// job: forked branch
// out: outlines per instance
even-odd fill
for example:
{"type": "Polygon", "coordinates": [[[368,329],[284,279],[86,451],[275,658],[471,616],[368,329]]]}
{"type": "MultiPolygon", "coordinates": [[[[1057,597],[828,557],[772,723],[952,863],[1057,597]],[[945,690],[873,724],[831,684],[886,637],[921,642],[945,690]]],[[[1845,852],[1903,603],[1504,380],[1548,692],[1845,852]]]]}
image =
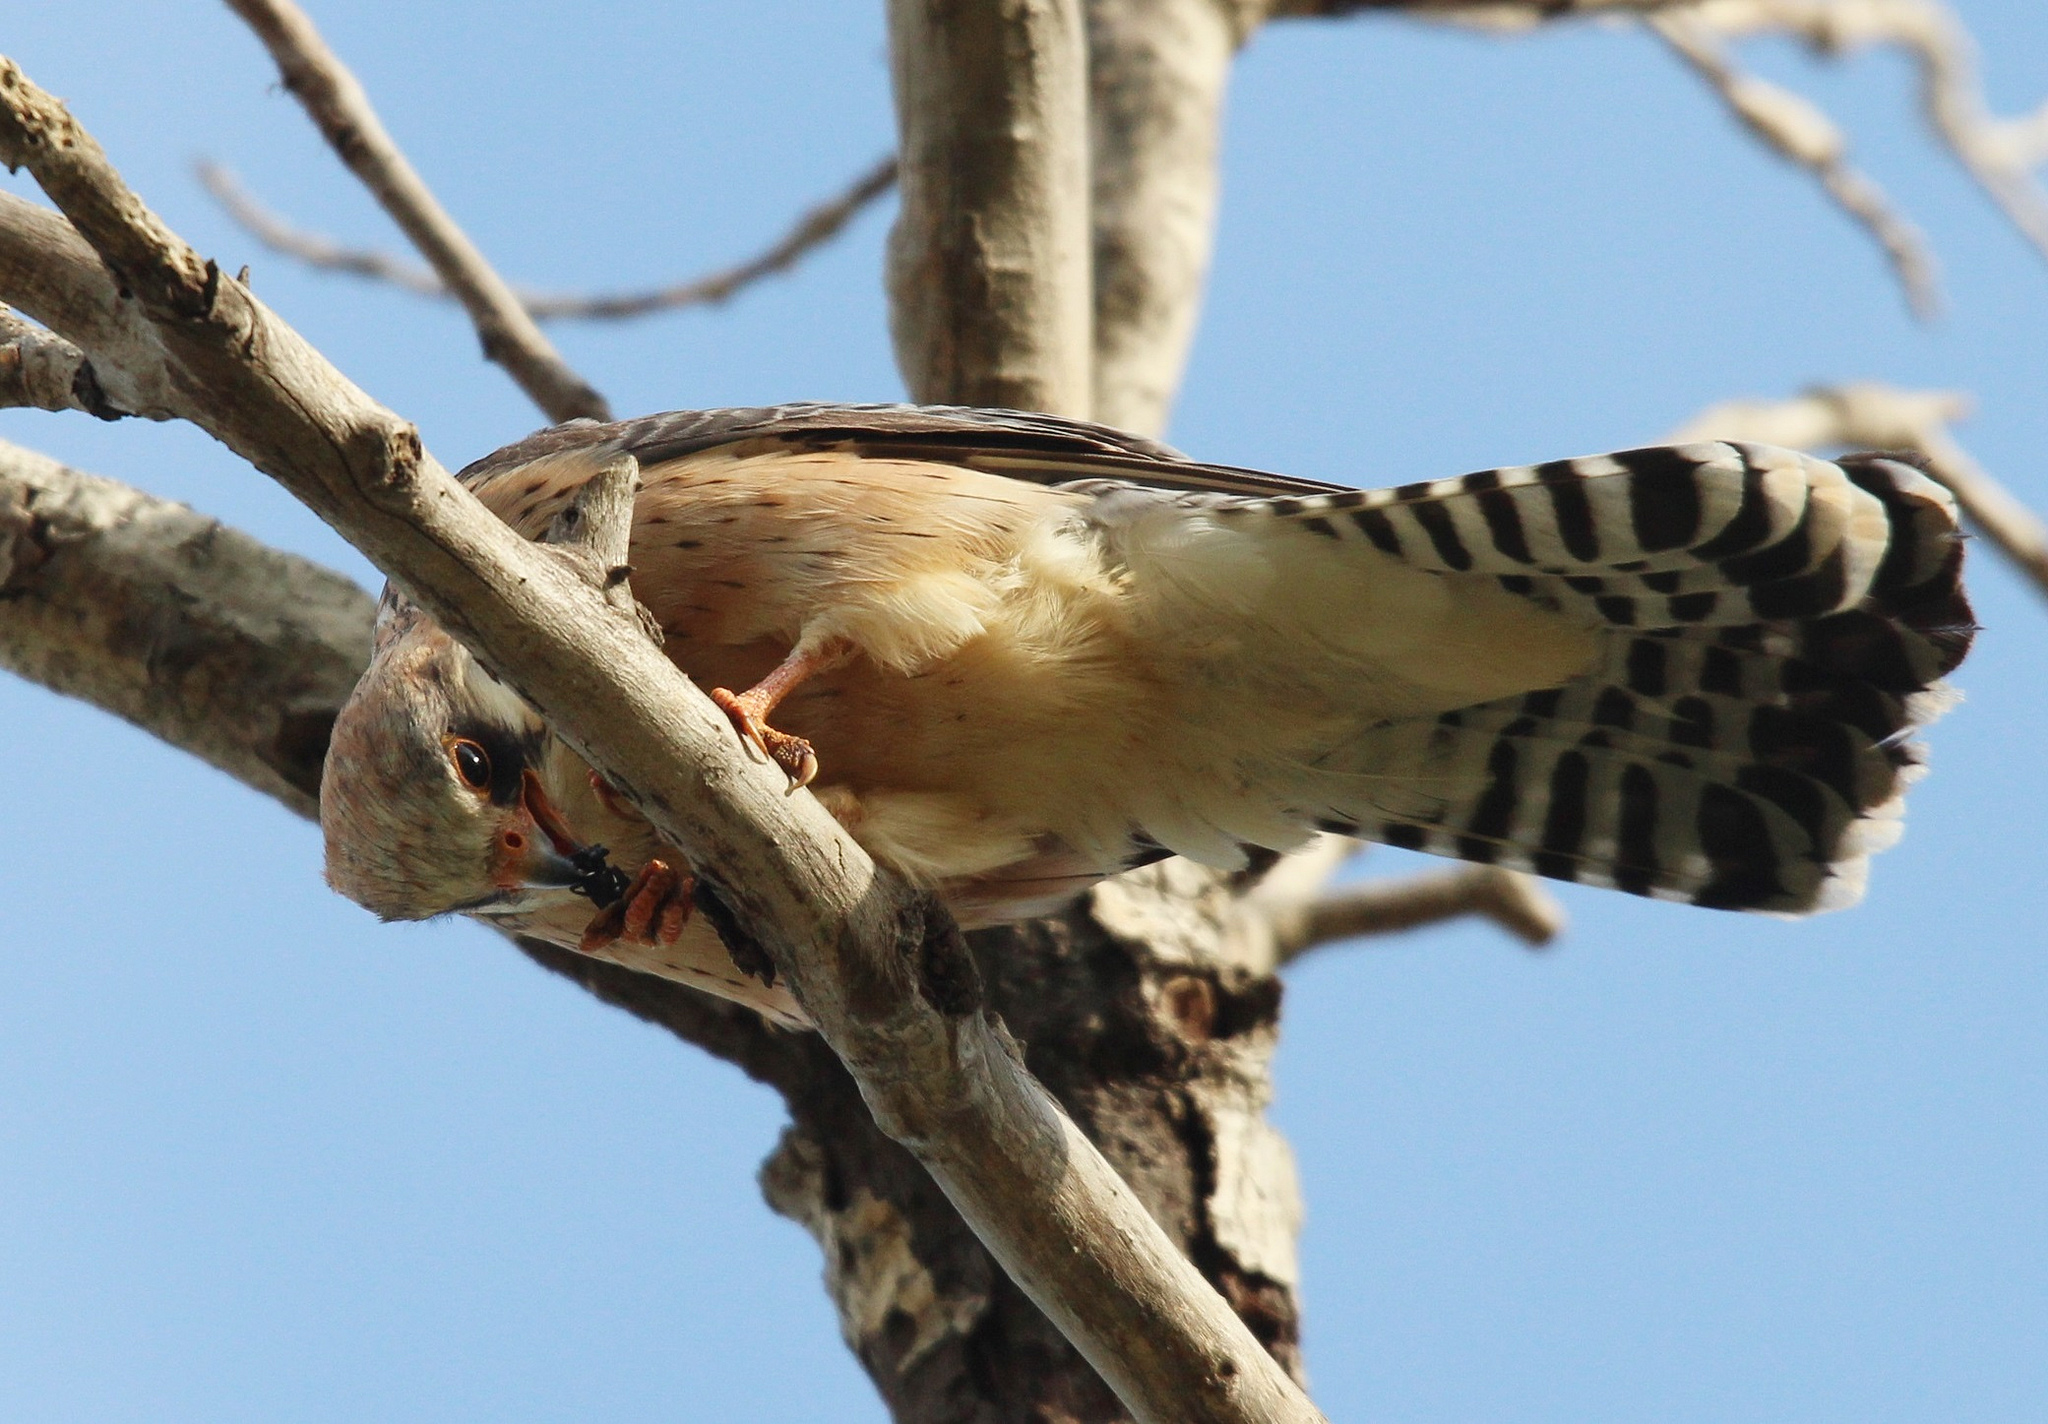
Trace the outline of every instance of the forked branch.
{"type": "Polygon", "coordinates": [[[503,366],[551,420],[611,417],[603,397],[567,365],[480,251],[443,208],[384,127],[359,82],[326,45],[308,17],[290,0],[227,0],[231,7],[251,26],[278,64],[284,85],[299,100],[343,162],[359,177],[469,312],[487,358],[503,366]]]}

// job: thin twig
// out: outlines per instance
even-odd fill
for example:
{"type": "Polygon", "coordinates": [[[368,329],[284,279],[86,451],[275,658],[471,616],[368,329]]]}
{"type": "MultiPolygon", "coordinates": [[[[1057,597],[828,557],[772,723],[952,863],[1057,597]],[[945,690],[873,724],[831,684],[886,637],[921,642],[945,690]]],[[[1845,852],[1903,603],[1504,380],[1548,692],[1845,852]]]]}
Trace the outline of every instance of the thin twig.
{"type": "MultiPolygon", "coordinates": [[[[754,257],[690,280],[646,291],[594,294],[551,292],[516,284],[510,289],[534,320],[620,320],[694,306],[720,304],[757,281],[792,268],[802,257],[836,237],[857,214],[889,190],[897,177],[893,154],[874,164],[838,195],[805,211],[782,237],[754,257]]],[[[206,160],[196,164],[199,180],[237,223],[270,249],[322,270],[340,271],[382,281],[423,296],[448,300],[451,291],[431,269],[370,249],[347,247],[324,235],[296,227],[258,202],[226,168],[206,160]]]]}
{"type": "Polygon", "coordinates": [[[1814,388],[1789,401],[1727,402],[1702,412],[1669,438],[1675,442],[1710,439],[1750,440],[1807,449],[1843,447],[1907,451],[1921,456],[1929,473],[1950,489],[1977,530],[2004,554],[2044,595],[2048,595],[2048,526],[1985,470],[1951,433],[1950,424],[1969,412],[1969,398],[1954,393],[1906,391],[1871,382],[1814,388]]]}
{"type": "Polygon", "coordinates": [[[1380,936],[1469,916],[1488,919],[1534,950],[1548,944],[1564,928],[1565,911],[1534,877],[1493,866],[1478,865],[1425,873],[1401,879],[1368,882],[1337,893],[1271,908],[1278,962],[1285,964],[1320,946],[1364,936],[1380,936]]]}
{"type": "Polygon", "coordinates": [[[566,364],[479,250],[441,206],[386,131],[358,81],[325,44],[308,17],[289,0],[228,0],[229,6],[251,26],[278,63],[285,87],[297,97],[347,167],[359,177],[469,312],[487,358],[501,365],[553,421],[580,417],[611,418],[605,399],[566,364]]]}
{"type": "Polygon", "coordinates": [[[1925,321],[1938,313],[1940,299],[1933,258],[1920,231],[1896,212],[1880,186],[1846,160],[1847,139],[1831,119],[1804,97],[1735,68],[1712,31],[1690,12],[1649,16],[1645,22],[1711,87],[1743,125],[1782,157],[1812,174],[1834,201],[1881,245],[1914,313],[1925,321]]]}
{"type": "Polygon", "coordinates": [[[2007,119],[1994,115],[1986,102],[1975,42],[1951,8],[1940,0],[1707,0],[1690,16],[1698,23],[1728,38],[1760,34],[1785,34],[1801,40],[1823,55],[1834,55],[1863,46],[1888,45],[1903,51],[1921,69],[1923,110],[1946,146],[2037,251],[2048,259],[2048,190],[2034,170],[2048,160],[2048,106],[2007,119]]]}

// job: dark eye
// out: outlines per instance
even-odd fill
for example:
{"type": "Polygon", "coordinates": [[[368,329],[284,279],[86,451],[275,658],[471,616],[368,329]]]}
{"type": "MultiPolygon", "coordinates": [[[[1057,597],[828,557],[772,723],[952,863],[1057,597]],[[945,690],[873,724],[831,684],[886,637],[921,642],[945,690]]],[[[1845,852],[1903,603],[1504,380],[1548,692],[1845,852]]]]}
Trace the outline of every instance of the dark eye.
{"type": "Polygon", "coordinates": [[[491,781],[491,762],[488,754],[478,742],[467,739],[456,739],[450,743],[450,755],[459,777],[467,787],[479,791],[489,790],[491,781]]]}

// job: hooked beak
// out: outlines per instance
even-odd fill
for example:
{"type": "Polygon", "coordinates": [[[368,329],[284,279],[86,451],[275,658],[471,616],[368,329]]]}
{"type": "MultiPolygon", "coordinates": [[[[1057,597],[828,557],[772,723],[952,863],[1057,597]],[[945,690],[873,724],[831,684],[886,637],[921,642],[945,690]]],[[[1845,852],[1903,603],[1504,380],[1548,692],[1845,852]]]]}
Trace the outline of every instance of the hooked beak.
{"type": "Polygon", "coordinates": [[[566,889],[589,898],[601,909],[620,899],[628,882],[623,873],[609,865],[605,846],[582,843],[546,794],[539,777],[530,767],[523,772],[519,807],[499,839],[499,870],[494,880],[505,890],[566,889]]]}
{"type": "Polygon", "coordinates": [[[506,870],[518,876],[517,884],[530,888],[568,888],[578,884],[583,874],[576,858],[587,855],[588,848],[577,840],[564,818],[545,793],[539,776],[530,768],[523,771],[519,819],[527,821],[541,834],[523,836],[524,846],[507,857],[506,870]]]}

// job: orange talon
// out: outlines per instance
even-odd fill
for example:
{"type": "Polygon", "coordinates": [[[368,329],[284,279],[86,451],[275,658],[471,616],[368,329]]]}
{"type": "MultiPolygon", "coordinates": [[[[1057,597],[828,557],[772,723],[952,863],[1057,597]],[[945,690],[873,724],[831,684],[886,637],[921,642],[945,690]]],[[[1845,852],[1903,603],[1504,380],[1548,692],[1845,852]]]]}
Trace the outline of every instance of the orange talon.
{"type": "Polygon", "coordinates": [[[800,645],[760,682],[742,694],[718,687],[709,692],[713,701],[731,720],[742,739],[786,772],[792,791],[809,784],[818,775],[819,763],[812,746],[806,739],[771,728],[766,719],[781,700],[811,676],[839,665],[852,655],[851,645],[833,638],[811,648],[800,645]]]}
{"type": "Polygon", "coordinates": [[[638,814],[625,799],[599,772],[592,770],[589,774],[589,785],[601,804],[615,817],[628,820],[638,819],[638,814]]]}
{"type": "Polygon", "coordinates": [[[724,688],[713,688],[710,695],[715,704],[729,716],[742,740],[786,772],[793,790],[809,784],[817,775],[818,763],[814,750],[806,739],[779,731],[764,721],[766,708],[760,705],[765,699],[757,698],[754,691],[737,695],[724,688]]]}
{"type": "Polygon", "coordinates": [[[578,943],[579,952],[590,954],[622,940],[628,944],[662,945],[675,943],[693,912],[694,875],[678,871],[656,858],[646,863],[620,899],[594,915],[578,943]]]}

